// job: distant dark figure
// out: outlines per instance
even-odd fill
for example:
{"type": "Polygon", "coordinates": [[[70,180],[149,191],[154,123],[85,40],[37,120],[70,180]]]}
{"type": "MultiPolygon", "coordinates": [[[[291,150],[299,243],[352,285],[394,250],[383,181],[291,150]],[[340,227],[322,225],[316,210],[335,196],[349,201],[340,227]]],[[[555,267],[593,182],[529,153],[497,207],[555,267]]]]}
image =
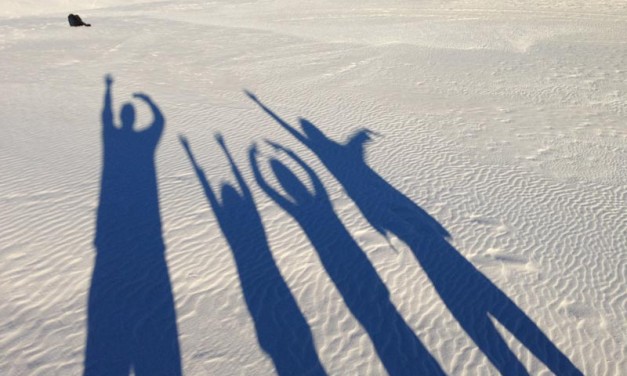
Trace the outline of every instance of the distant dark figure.
{"type": "Polygon", "coordinates": [[[290,290],[273,258],[262,222],[251,192],[227,148],[223,138],[218,134],[216,138],[228,159],[239,190],[231,184],[222,184],[219,190],[214,190],[201,167],[197,163],[185,138],[181,140],[208,200],[215,214],[223,233],[231,248],[237,268],[244,297],[250,314],[254,322],[259,344],[272,359],[278,375],[308,375],[312,376],[327,375],[319,360],[311,331],[290,290]]]}
{"type": "Polygon", "coordinates": [[[305,185],[293,172],[277,159],[270,159],[270,165],[285,194],[281,194],[267,183],[260,170],[257,159],[258,152],[255,146],[249,150],[249,158],[257,183],[280,207],[291,215],[300,225],[315,248],[326,271],[337,288],[348,308],[369,336],[380,359],[390,376],[444,375],[443,371],[412,330],[406,323],[391,301],[389,291],[366,255],[352,237],[334,211],[328,194],[313,170],[293,152],[276,144],[272,144],[276,149],[284,152],[306,172],[313,185],[313,192],[309,191],[305,185]]]}
{"type": "Polygon", "coordinates": [[[99,202],[97,212],[95,241],[96,257],[89,294],[87,343],[85,353],[84,376],[127,376],[131,374],[138,376],[181,376],[181,367],[175,309],[166,260],[160,213],[155,161],[155,152],[164,128],[165,120],[157,106],[145,94],[134,94],[136,98],[143,100],[152,110],[154,121],[149,128],[140,131],[134,130],[135,110],[131,103],[124,104],[121,111],[121,127],[114,124],[111,94],[112,78],[108,76],[102,115],[103,161],[99,202]]]}
{"type": "Polygon", "coordinates": [[[68,17],[68,19],[70,26],[74,27],[81,26],[85,26],[89,27],[92,25],[86,23],[81,19],[79,15],[75,14],[69,14],[68,17]]]}
{"type": "Polygon", "coordinates": [[[251,93],[247,93],[251,99],[293,136],[312,151],[335,177],[371,225],[383,235],[394,234],[410,247],[416,259],[430,279],[441,299],[465,331],[502,375],[528,375],[527,371],[498,332],[492,319],[499,322],[556,375],[582,375],[581,371],[560,351],[542,331],[515,303],[448,242],[449,233],[431,216],[388,182],[366,163],[365,146],[370,140],[370,131],[363,129],[353,135],[344,143],[337,142],[329,138],[312,123],[300,118],[302,133],[286,122],[261,102],[251,93]]]}

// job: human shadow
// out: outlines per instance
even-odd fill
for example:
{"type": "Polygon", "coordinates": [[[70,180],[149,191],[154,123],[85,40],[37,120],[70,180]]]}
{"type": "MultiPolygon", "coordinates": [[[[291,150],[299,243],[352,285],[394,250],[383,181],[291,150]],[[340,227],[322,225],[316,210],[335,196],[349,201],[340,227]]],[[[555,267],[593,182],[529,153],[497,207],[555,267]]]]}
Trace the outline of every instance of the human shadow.
{"type": "Polygon", "coordinates": [[[304,119],[300,119],[301,132],[278,116],[251,93],[247,95],[282,127],[313,152],[340,183],[364,216],[377,231],[386,236],[390,233],[395,235],[410,247],[415,257],[429,278],[444,303],[465,331],[502,375],[528,375],[527,371],[498,332],[492,320],[497,320],[530,351],[553,372],[558,375],[582,375],[581,371],[560,351],[542,331],[514,302],[458,252],[447,240],[449,233],[432,217],[374,171],[365,161],[365,146],[371,139],[371,132],[363,129],[354,134],[344,143],[335,142],[322,133],[316,126],[304,119]]]}
{"type": "Polygon", "coordinates": [[[231,184],[222,184],[220,199],[214,191],[202,168],[198,165],[188,142],[183,136],[180,139],[219,223],[220,227],[232,250],[241,283],[243,294],[249,311],[253,319],[259,343],[262,348],[271,358],[279,375],[326,375],[325,371],[317,355],[312,334],[306,321],[280,272],[273,258],[262,222],[251,193],[228,149],[221,135],[216,135],[216,139],[226,156],[241,192],[231,184]]]}
{"type": "Polygon", "coordinates": [[[95,236],[96,257],[88,299],[88,328],[84,367],[84,375],[96,375],[125,376],[133,373],[138,376],[169,375],[181,375],[181,364],[174,302],[165,255],[165,246],[163,241],[155,163],[155,152],[164,128],[165,119],[158,108],[146,94],[133,95],[147,104],[153,112],[154,120],[150,127],[141,131],[134,130],[135,113],[133,105],[127,102],[121,110],[121,127],[114,125],[111,94],[112,78],[107,75],[102,120],[103,164],[95,236]]]}
{"type": "Polygon", "coordinates": [[[249,156],[251,165],[258,184],[280,207],[294,217],[300,225],[315,248],[326,271],[337,288],[348,308],[363,327],[371,339],[375,349],[388,373],[392,375],[443,375],[444,373],[437,362],[425,348],[391,302],[389,291],[364,253],[356,243],[335,213],[328,195],[321,182],[312,169],[291,151],[276,144],[270,144],[282,151],[293,160],[306,172],[313,185],[313,192],[309,192],[305,185],[285,165],[275,158],[270,159],[269,163],[278,181],[287,195],[283,196],[266,182],[258,165],[258,152],[256,147],[250,147],[249,156]]]}

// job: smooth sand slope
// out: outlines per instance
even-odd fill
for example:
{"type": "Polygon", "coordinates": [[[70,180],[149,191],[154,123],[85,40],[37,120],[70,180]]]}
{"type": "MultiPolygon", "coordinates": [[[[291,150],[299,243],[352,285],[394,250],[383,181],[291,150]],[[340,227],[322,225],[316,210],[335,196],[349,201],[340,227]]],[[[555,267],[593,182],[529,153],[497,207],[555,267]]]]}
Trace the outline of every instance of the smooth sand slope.
{"type": "Polygon", "coordinates": [[[627,143],[627,3],[570,1],[503,4],[489,1],[249,1],[29,1],[6,1],[0,4],[0,375],[442,375],[627,375],[627,143]],[[93,27],[70,28],[67,14],[76,12],[93,27]]]}

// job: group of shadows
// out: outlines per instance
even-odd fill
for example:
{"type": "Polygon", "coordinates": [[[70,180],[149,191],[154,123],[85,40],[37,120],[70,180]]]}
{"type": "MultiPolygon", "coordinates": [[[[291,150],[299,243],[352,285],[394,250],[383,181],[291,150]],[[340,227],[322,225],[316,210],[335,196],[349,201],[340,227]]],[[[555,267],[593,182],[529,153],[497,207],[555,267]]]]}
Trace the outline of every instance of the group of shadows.
{"type": "MultiPolygon", "coordinates": [[[[175,311],[162,234],[154,155],[165,124],[164,116],[148,96],[139,93],[134,96],[146,102],[154,114],[153,124],[145,130],[134,130],[135,112],[130,102],[121,107],[121,126],[114,125],[111,94],[112,79],[107,75],[102,122],[104,154],[95,243],[97,251],[88,304],[88,330],[84,375],[182,375],[182,370],[175,311]]],[[[390,184],[366,164],[364,147],[370,139],[368,130],[357,131],[345,144],[332,141],[308,120],[300,119],[301,131],[287,123],[249,92],[249,97],[285,130],[312,151],[342,186],[372,227],[382,234],[391,233],[407,244],[443,302],[468,335],[502,375],[528,375],[527,371],[497,331],[491,319],[497,320],[556,375],[581,375],[580,371],[515,303],[449,244],[447,231],[432,217],[390,184]]],[[[386,371],[391,375],[444,375],[444,371],[391,302],[389,291],[364,253],[335,213],[327,192],[314,171],[296,154],[278,144],[270,143],[282,157],[290,159],[305,172],[314,187],[310,189],[278,158],[269,158],[268,163],[282,189],[282,194],[268,183],[259,166],[259,153],[254,145],[248,150],[249,161],[257,184],[279,206],[296,220],[317,252],[323,266],[352,314],[368,335],[386,371]]],[[[250,189],[221,136],[215,137],[230,164],[237,186],[224,183],[216,190],[198,164],[188,141],[181,136],[181,142],[233,254],[246,304],[254,323],[259,344],[272,360],[278,375],[322,375],[327,374],[318,356],[310,328],[273,258],[259,212],[250,189]]]]}

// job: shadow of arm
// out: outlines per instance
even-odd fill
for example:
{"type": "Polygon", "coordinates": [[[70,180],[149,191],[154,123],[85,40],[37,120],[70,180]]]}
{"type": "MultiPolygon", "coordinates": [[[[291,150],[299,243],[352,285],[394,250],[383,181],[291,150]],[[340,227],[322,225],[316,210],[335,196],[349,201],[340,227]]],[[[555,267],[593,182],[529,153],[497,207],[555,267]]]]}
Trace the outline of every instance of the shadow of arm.
{"type": "Polygon", "coordinates": [[[179,136],[179,139],[186,152],[191,163],[193,167],[198,179],[202,186],[206,196],[217,215],[219,214],[221,207],[205,174],[201,167],[198,165],[192,152],[188,140],[183,136],[179,136]]]}
{"type": "Polygon", "coordinates": [[[107,74],[105,77],[106,88],[105,91],[104,101],[102,114],[102,118],[103,130],[112,129],[114,128],[113,119],[112,103],[112,99],[111,88],[113,83],[113,79],[111,75],[107,74]]]}
{"type": "Polygon", "coordinates": [[[286,148],[279,144],[269,141],[265,141],[277,150],[279,150],[285,153],[297,163],[308,175],[313,185],[315,196],[320,197],[327,197],[326,191],[322,183],[315,173],[311,167],[310,167],[299,157],[291,150],[286,148]]]}
{"type": "Polygon", "coordinates": [[[165,123],[164,117],[162,113],[158,107],[152,100],[148,95],[141,93],[134,93],[133,97],[143,100],[150,108],[153,114],[154,119],[152,125],[147,129],[144,132],[153,136],[153,137],[158,139],[161,135],[163,131],[165,123]]]}
{"type": "Polygon", "coordinates": [[[227,148],[224,139],[222,135],[218,133],[215,137],[217,141],[223,150],[231,166],[231,169],[244,195],[247,200],[252,200],[252,195],[238,168],[233,159],[231,154],[227,148]]]}
{"type": "Polygon", "coordinates": [[[246,90],[245,92],[249,98],[255,102],[263,110],[286,130],[291,134],[297,139],[304,144],[307,144],[308,139],[272,111],[261,102],[259,100],[256,95],[246,90]]]}

